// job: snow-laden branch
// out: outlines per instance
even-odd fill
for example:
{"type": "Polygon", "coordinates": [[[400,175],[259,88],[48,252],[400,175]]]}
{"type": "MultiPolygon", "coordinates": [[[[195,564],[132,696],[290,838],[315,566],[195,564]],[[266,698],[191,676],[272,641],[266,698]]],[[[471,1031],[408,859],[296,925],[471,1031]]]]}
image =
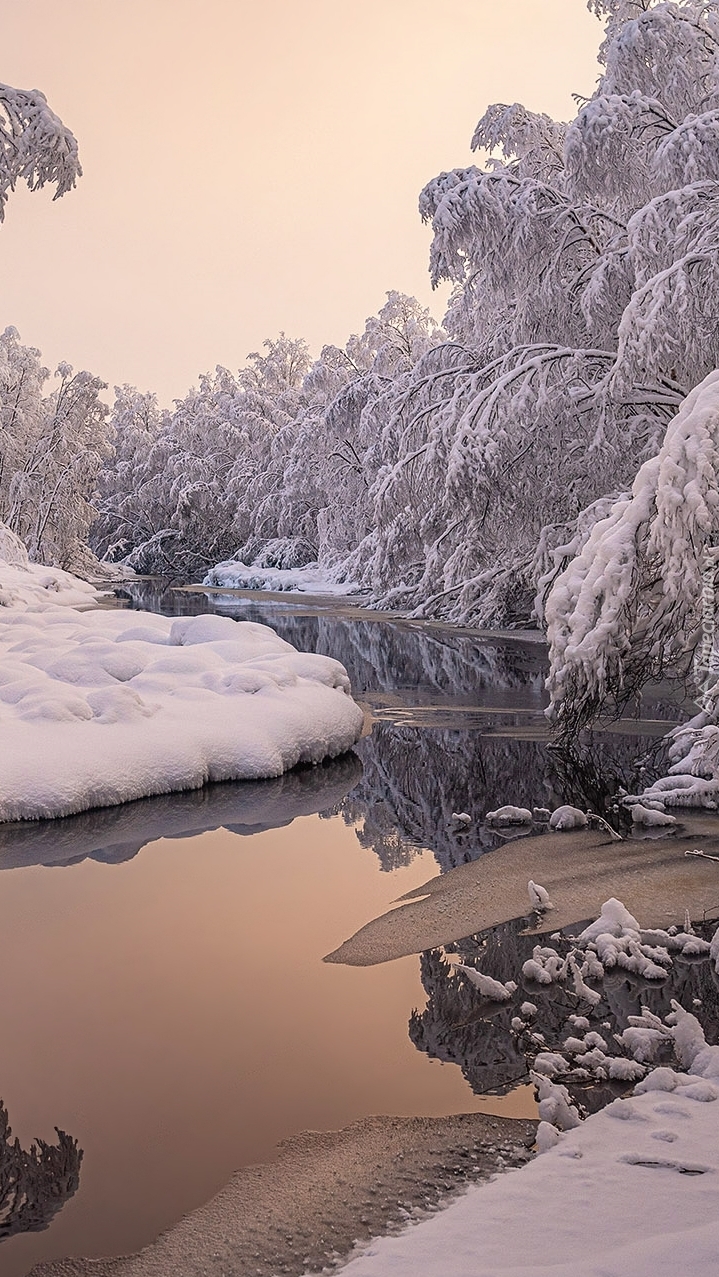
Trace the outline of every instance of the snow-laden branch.
{"type": "Polygon", "coordinates": [[[581,552],[558,578],[547,598],[545,612],[550,648],[551,673],[549,681],[552,714],[565,731],[571,731],[612,701],[620,703],[650,676],[658,676],[665,668],[685,661],[698,620],[703,549],[719,528],[719,372],[713,372],[691,392],[672,421],[658,455],[641,466],[629,496],[618,500],[607,517],[596,523],[581,552]]]}
{"type": "Polygon", "coordinates": [[[6,201],[19,180],[24,180],[32,191],[49,184],[55,185],[55,200],[73,188],[82,171],[79,161],[77,143],[73,135],[50,108],[44,95],[38,90],[24,91],[0,83],[0,221],[3,217],[6,201]]]}

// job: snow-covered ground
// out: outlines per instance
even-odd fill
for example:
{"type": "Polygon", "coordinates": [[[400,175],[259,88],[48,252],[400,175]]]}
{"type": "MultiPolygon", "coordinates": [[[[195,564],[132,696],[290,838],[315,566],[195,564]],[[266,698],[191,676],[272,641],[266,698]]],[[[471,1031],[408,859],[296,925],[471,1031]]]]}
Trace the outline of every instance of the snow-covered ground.
{"type": "Polygon", "coordinates": [[[343,596],[357,594],[361,588],[352,582],[338,583],[330,579],[317,563],[290,569],[285,569],[247,565],[237,560],[228,560],[217,565],[204,577],[203,585],[239,589],[264,590],[278,592],[299,592],[320,595],[334,595],[343,596]]]}
{"type": "Polygon", "coordinates": [[[211,781],[276,777],[300,763],[316,763],[347,751],[360,735],[364,716],[352,698],[345,668],[329,657],[299,653],[267,627],[213,615],[174,620],[153,614],[96,608],[98,591],[67,573],[27,564],[7,536],[5,550],[17,562],[0,561],[0,821],[61,816],[151,795],[195,788],[211,781]]]}
{"type": "Polygon", "coordinates": [[[379,1238],[341,1271],[349,1277],[454,1277],[635,1277],[675,1277],[678,1273],[716,1274],[719,1270],[719,1216],[717,1209],[719,1157],[719,1047],[707,1047],[695,1017],[681,1013],[676,1030],[677,1046],[687,1072],[663,1068],[649,1074],[630,1099],[619,1099],[557,1138],[557,1143],[525,1167],[505,1173],[487,1186],[474,1187],[442,1212],[397,1236],[379,1238]]]}
{"type": "Polygon", "coordinates": [[[69,606],[75,608],[96,606],[102,595],[94,586],[61,569],[30,563],[24,545],[4,524],[0,523],[0,619],[6,614],[4,609],[36,611],[49,609],[59,606],[69,606]]]}

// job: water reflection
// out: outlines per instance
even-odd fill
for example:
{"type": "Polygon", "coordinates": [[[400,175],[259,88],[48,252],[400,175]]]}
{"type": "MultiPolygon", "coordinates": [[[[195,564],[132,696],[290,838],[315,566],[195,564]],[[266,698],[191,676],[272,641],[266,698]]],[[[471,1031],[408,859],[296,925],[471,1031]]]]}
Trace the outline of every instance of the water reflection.
{"type": "Polygon", "coordinates": [[[361,845],[375,851],[385,871],[410,863],[418,848],[432,850],[442,871],[472,860],[504,841],[507,835],[482,824],[485,812],[506,802],[529,807],[571,804],[602,812],[619,787],[636,792],[647,752],[666,731],[667,721],[682,713],[676,698],[663,684],[648,690],[635,712],[639,716],[585,739],[571,751],[558,751],[550,742],[545,715],[546,649],[537,636],[475,634],[388,619],[333,600],[318,603],[183,592],[162,581],[141,581],[123,588],[126,603],[174,615],[213,611],[267,624],[299,649],[335,656],[347,667],[355,695],[368,706],[374,721],[372,734],[356,746],[364,767],[362,777],[340,806],[345,822],[356,827],[361,845]],[[473,825],[458,831],[451,813],[468,811],[473,825]]]}
{"type": "Polygon", "coordinates": [[[23,1149],[18,1138],[13,1138],[7,1110],[0,1099],[0,1242],[17,1234],[43,1231],[78,1189],[83,1152],[75,1139],[56,1127],[57,1143],[49,1144],[39,1139],[33,1142],[28,1150],[23,1149]]]}
{"type": "MultiPolygon", "coordinates": [[[[348,667],[356,694],[370,706],[375,727],[354,754],[323,767],[301,769],[274,781],[219,785],[52,821],[0,826],[0,867],[18,869],[2,876],[4,916],[0,955],[7,970],[31,933],[35,943],[4,994],[5,1074],[13,1088],[12,1111],[32,1130],[41,1105],[66,1114],[88,1152],[82,1193],[42,1244],[16,1237],[2,1257],[18,1275],[33,1259],[81,1250],[100,1255],[134,1249],[209,1196],[239,1164],[267,1160],[277,1141],[300,1129],[339,1127],[368,1112],[438,1113],[480,1108],[457,1070],[439,1070],[429,1059],[454,1060],[474,1091],[505,1090],[525,1074],[524,1056],[509,1031],[510,1012],[487,1018],[447,976],[445,956],[437,950],[421,958],[428,1007],[405,1027],[410,1007],[423,1000],[414,958],[352,973],[321,962],[321,956],[406,891],[421,889],[434,870],[419,849],[430,849],[443,870],[479,858],[503,836],[484,827],[482,816],[498,803],[600,805],[599,779],[632,786],[633,764],[656,725],[632,725],[632,734],[598,737],[595,754],[567,762],[549,747],[543,713],[544,649],[540,643],[498,636],[480,637],[353,614],[350,608],[267,602],[243,604],[172,592],[139,581],[131,590],[133,604],[176,615],[214,610],[265,622],[300,649],[335,655],[348,667]],[[73,873],[47,874],[25,866],[78,864],[73,873]],[[307,820],[284,832],[296,816],[340,814],[342,821],[307,820]],[[64,1033],[62,1058],[50,1058],[43,1047],[64,1033]],[[141,847],[160,838],[187,840],[156,845],[147,856],[135,856],[141,847]],[[469,829],[457,831],[453,811],[470,812],[469,829]],[[221,829],[254,836],[242,847],[221,829]],[[94,862],[129,864],[105,873],[94,862]],[[192,835],[218,830],[193,846],[192,835]],[[376,870],[399,870],[392,881],[376,870]]],[[[81,1154],[74,1141],[58,1133],[58,1147],[38,1144],[36,1182],[47,1185],[46,1201],[61,1204],[75,1189],[81,1154]],[[42,1177],[53,1162],[56,1190],[42,1177]]],[[[534,943],[507,925],[494,930],[489,972],[508,979],[534,943]]],[[[532,994],[549,1029],[564,1022],[564,992],[532,994]]],[[[681,998],[708,997],[706,965],[690,970],[681,998]]],[[[630,992],[618,987],[611,1013],[620,1028],[630,992]]],[[[478,936],[455,946],[471,960],[486,939],[478,936]]],[[[484,923],[475,916],[452,935],[484,923]]]]}
{"type": "MultiPolygon", "coordinates": [[[[483,1001],[467,981],[454,978],[451,964],[442,950],[431,950],[421,955],[421,981],[429,999],[424,1012],[413,1012],[409,1022],[409,1036],[417,1049],[435,1059],[458,1064],[474,1094],[505,1093],[528,1078],[525,1042],[512,1031],[511,1022],[523,1000],[528,999],[538,1008],[533,1023],[544,1038],[546,1051],[559,1050],[568,1030],[567,1017],[577,1011],[577,999],[563,985],[527,986],[521,977],[522,965],[531,955],[537,936],[523,934],[527,919],[518,919],[448,946],[446,951],[460,955],[463,962],[481,958],[481,971],[500,981],[516,980],[520,986],[510,1003],[491,1005],[483,1001]]],[[[627,1028],[630,1016],[640,1015],[643,1006],[662,1019],[670,1012],[673,998],[684,1007],[697,1009],[708,1043],[719,1041],[719,978],[710,960],[675,958],[666,981],[656,984],[618,970],[607,975],[603,983],[602,1032],[607,1039],[627,1028]]],[[[581,1103],[591,1111],[598,1110],[625,1087],[595,1084],[581,1087],[581,1103]]],[[[709,937],[715,929],[715,923],[706,929],[709,937]]],[[[577,1083],[566,1082],[577,1091],[577,1083]]]]}
{"type": "Polygon", "coordinates": [[[569,768],[565,757],[545,742],[483,735],[475,731],[419,730],[376,722],[371,735],[356,746],[363,763],[362,778],[341,805],[341,812],[347,823],[357,823],[359,841],[376,852],[385,871],[409,862],[418,847],[432,850],[442,872],[471,861],[506,841],[507,833],[484,825],[484,813],[506,802],[532,809],[533,805],[555,807],[565,802],[600,812],[620,785],[630,790],[645,743],[633,736],[603,737],[569,768]],[[459,829],[451,814],[464,811],[472,817],[472,825],[459,829]]]}
{"type": "Polygon", "coordinates": [[[0,824],[0,869],[37,865],[69,865],[88,858],[107,863],[119,863],[132,859],[144,845],[160,838],[187,838],[221,827],[243,836],[289,825],[297,817],[318,813],[325,815],[334,814],[351,788],[359,782],[363,767],[357,756],[350,754],[314,767],[302,767],[271,780],[214,784],[196,790],[153,797],[113,807],[95,809],[58,820],[29,821],[0,824]]]}
{"type": "Polygon", "coordinates": [[[425,697],[434,693],[475,707],[541,710],[544,704],[545,648],[538,639],[504,636],[481,638],[455,630],[390,619],[381,613],[369,613],[334,600],[324,608],[304,603],[186,592],[166,582],[144,581],[125,586],[117,593],[130,606],[171,615],[194,615],[205,612],[216,612],[268,625],[298,649],[333,656],[347,667],[355,694],[407,691],[425,697]]]}

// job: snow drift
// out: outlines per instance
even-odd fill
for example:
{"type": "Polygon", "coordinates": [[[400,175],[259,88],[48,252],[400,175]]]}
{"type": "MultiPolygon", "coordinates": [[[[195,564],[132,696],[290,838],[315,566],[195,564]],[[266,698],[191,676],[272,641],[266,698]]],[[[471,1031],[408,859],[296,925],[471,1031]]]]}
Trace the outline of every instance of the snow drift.
{"type": "Polygon", "coordinates": [[[53,606],[51,598],[64,596],[72,603],[97,601],[94,589],[55,569],[0,564],[0,759],[0,821],[62,816],[156,794],[196,788],[210,781],[276,777],[300,763],[314,764],[347,751],[360,736],[364,716],[350,696],[349,680],[342,664],[328,657],[300,653],[265,626],[209,615],[174,620],[153,614],[53,606]],[[40,583],[43,574],[52,576],[55,586],[40,583]]]}

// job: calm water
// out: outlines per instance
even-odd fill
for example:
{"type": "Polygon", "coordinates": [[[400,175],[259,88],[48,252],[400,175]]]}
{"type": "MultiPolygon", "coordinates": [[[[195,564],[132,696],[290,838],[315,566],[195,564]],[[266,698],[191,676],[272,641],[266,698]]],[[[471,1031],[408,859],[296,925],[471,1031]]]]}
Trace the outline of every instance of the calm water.
{"type": "MultiPolygon", "coordinates": [[[[475,1093],[512,1086],[518,1069],[511,1051],[493,1047],[489,1070],[477,1034],[452,1056],[438,1027],[445,983],[435,959],[408,958],[374,969],[322,964],[322,957],[400,896],[437,872],[482,854],[494,841],[479,819],[489,805],[597,799],[598,769],[560,761],[548,745],[543,716],[544,649],[537,642],[467,636],[286,604],[248,604],[138,587],[133,603],[167,611],[219,611],[268,622],[300,648],[328,652],[345,662],[357,693],[376,718],[373,731],[346,760],[263,784],[225,785],[54,822],[0,829],[0,960],[5,973],[0,1089],[14,1132],[25,1146],[36,1136],[52,1142],[56,1125],[77,1139],[84,1152],[78,1191],[59,1177],[42,1218],[61,1207],[45,1231],[20,1233],[0,1244],[0,1273],[19,1277],[42,1257],[113,1254],[135,1249],[213,1193],[238,1166],[270,1158],[278,1141],[304,1128],[331,1129],[371,1113],[440,1114],[479,1109],[530,1114],[531,1101],[523,1090],[508,1102],[475,1093]],[[454,833],[450,814],[463,809],[478,817],[467,832],[454,833]]],[[[661,701],[644,709],[644,720],[594,743],[602,770],[628,780],[635,757],[670,712],[661,701]]]]}

